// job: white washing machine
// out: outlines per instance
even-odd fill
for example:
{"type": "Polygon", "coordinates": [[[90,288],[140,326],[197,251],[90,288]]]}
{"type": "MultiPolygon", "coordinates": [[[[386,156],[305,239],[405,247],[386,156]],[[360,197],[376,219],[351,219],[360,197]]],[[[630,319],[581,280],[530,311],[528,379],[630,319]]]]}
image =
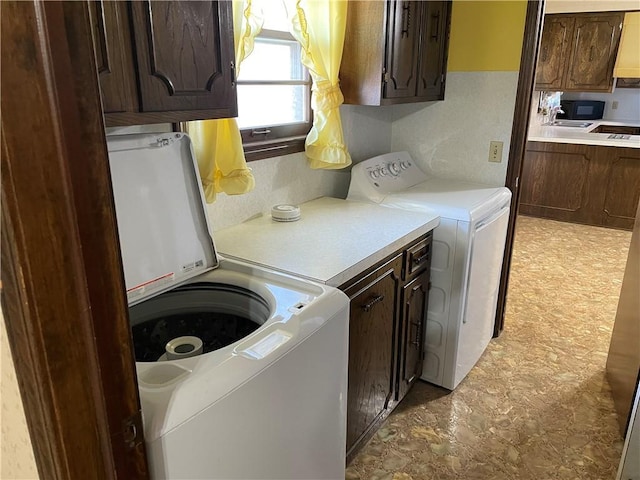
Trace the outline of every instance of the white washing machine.
{"type": "Polygon", "coordinates": [[[440,214],[440,225],[434,229],[431,269],[431,283],[425,335],[425,352],[422,379],[452,390],[461,382],[477,362],[492,338],[501,270],[508,222],[511,193],[506,187],[495,187],[427,176],[414,162],[406,151],[378,156],[359,163],[353,167],[348,199],[374,202],[384,206],[440,214]]]}
{"type": "Polygon", "coordinates": [[[111,137],[107,141],[135,354],[149,464],[153,479],[335,479],[344,477],[345,462],[348,327],[348,299],[340,290],[216,256],[189,137],[181,133],[111,137]]]}

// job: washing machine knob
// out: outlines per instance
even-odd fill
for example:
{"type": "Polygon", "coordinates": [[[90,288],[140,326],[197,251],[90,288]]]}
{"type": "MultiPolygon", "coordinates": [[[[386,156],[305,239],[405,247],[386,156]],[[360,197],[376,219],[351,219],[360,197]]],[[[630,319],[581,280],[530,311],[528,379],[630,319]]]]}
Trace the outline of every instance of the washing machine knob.
{"type": "Polygon", "coordinates": [[[393,162],[389,164],[389,171],[390,171],[392,175],[397,176],[400,172],[400,167],[398,163],[399,162],[393,162]]]}

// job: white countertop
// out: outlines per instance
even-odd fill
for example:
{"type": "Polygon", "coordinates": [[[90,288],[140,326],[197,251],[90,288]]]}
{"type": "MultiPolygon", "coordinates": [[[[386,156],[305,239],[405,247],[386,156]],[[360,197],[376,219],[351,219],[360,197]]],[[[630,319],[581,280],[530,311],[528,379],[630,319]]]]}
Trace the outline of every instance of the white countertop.
{"type": "Polygon", "coordinates": [[[581,144],[619,147],[634,148],[640,148],[640,135],[631,135],[629,139],[613,139],[607,138],[612,134],[602,133],[588,133],[602,125],[640,126],[640,121],[620,121],[598,120],[585,120],[584,123],[591,123],[591,125],[585,128],[575,127],[566,127],[543,125],[532,123],[529,128],[528,141],[581,144]]]}
{"type": "Polygon", "coordinates": [[[439,222],[439,216],[385,207],[374,204],[323,197],[300,205],[302,219],[292,222],[275,222],[268,214],[228,228],[215,232],[214,239],[217,251],[224,257],[237,259],[337,287],[437,226],[439,222]]]}

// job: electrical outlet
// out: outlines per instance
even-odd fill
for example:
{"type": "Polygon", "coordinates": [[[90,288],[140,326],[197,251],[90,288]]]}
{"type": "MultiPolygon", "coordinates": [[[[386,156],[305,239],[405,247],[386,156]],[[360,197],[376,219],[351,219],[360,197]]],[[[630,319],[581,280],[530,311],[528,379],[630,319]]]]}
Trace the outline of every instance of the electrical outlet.
{"type": "Polygon", "coordinates": [[[618,105],[619,105],[618,101],[613,101],[611,107],[612,110],[614,110],[618,109],[618,105]]]}
{"type": "Polygon", "coordinates": [[[502,160],[503,142],[497,141],[491,141],[490,144],[489,158],[489,162],[500,163],[502,160]]]}

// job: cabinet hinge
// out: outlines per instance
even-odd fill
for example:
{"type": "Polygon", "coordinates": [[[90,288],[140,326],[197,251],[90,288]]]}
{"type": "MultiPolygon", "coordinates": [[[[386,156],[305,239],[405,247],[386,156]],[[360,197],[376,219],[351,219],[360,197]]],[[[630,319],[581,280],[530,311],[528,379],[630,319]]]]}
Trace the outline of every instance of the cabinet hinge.
{"type": "Polygon", "coordinates": [[[444,84],[445,80],[445,75],[444,73],[442,74],[441,75],[440,83],[443,84],[444,84]]]}
{"type": "Polygon", "coordinates": [[[385,83],[389,82],[390,78],[390,76],[388,72],[383,67],[382,74],[382,82],[385,83]]]}
{"type": "Polygon", "coordinates": [[[515,189],[517,189],[519,185],[519,176],[515,178],[515,189]]]}
{"type": "Polygon", "coordinates": [[[132,416],[123,421],[123,439],[128,450],[133,450],[139,445],[143,443],[143,428],[141,411],[138,411],[132,416]]]}

